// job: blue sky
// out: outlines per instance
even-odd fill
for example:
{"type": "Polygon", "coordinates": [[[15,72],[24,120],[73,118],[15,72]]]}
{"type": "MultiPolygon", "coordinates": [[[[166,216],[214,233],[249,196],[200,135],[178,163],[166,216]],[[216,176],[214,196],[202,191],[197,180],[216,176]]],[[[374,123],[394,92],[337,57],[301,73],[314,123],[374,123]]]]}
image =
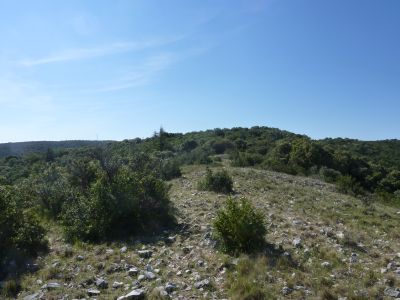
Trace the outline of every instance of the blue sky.
{"type": "Polygon", "coordinates": [[[240,126],[270,126],[308,135],[314,138],[342,136],[370,140],[375,139],[400,138],[400,0],[340,0],[331,1],[311,0],[171,0],[167,1],[137,0],[78,0],[60,1],[0,0],[0,142],[36,140],[93,139],[120,139],[149,136],[162,125],[167,131],[176,132],[240,126]]]}

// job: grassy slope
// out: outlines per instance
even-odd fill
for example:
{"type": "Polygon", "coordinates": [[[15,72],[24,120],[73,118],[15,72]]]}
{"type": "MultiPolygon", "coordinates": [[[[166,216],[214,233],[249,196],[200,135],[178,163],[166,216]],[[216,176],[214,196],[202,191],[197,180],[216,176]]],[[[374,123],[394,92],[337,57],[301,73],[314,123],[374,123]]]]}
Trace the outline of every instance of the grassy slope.
{"type": "Polygon", "coordinates": [[[398,224],[400,216],[396,209],[376,204],[366,207],[360,200],[335,192],[334,186],[310,178],[296,177],[279,173],[243,168],[230,168],[224,163],[234,177],[235,197],[245,196],[264,212],[268,228],[267,240],[272,246],[290,254],[290,260],[275,251],[268,257],[239,258],[239,262],[220,253],[211,246],[207,237],[211,230],[211,224],[217,209],[223,204],[225,197],[211,192],[200,192],[196,190],[197,183],[205,173],[205,166],[189,166],[184,168],[184,177],[172,181],[171,197],[176,207],[181,228],[175,232],[166,232],[163,236],[151,241],[136,239],[131,241],[97,245],[78,244],[72,246],[72,254],[65,255],[66,247],[56,227],[50,236],[51,252],[39,260],[40,270],[34,274],[26,275],[22,280],[23,291],[20,297],[37,292],[44,283],[56,281],[64,284],[63,288],[45,293],[48,298],[69,295],[69,299],[87,297],[86,290],[94,285],[82,285],[87,280],[96,277],[104,277],[110,284],[97,299],[109,299],[126,294],[133,287],[136,277],[129,277],[123,264],[132,264],[142,270],[149,264],[155,269],[160,269],[158,281],[142,282],[149,295],[154,287],[170,282],[178,285],[177,295],[196,298],[224,298],[245,299],[246,293],[259,293],[260,297],[295,299],[317,299],[342,296],[352,297],[363,296],[367,299],[382,294],[385,287],[391,283],[398,287],[399,280],[395,278],[393,271],[381,272],[391,260],[400,261],[396,254],[400,252],[398,224]],[[213,285],[209,289],[201,290],[194,288],[194,283],[208,277],[213,285]],[[151,259],[138,258],[137,249],[152,249],[154,253],[151,259]],[[302,248],[296,248],[291,244],[295,237],[301,237],[302,248]],[[176,241],[168,245],[161,238],[176,235],[176,241]],[[110,286],[115,281],[123,282],[126,286],[115,290],[110,286]],[[282,293],[283,286],[295,290],[285,297],[282,293]],[[358,262],[350,263],[351,253],[358,254],[358,262]],[[119,249],[124,245],[128,245],[128,251],[121,254],[119,249]],[[110,272],[114,266],[122,266],[121,270],[110,272]],[[330,267],[321,267],[322,262],[330,262],[330,267]],[[76,255],[84,255],[84,261],[77,260],[76,255]],[[228,287],[235,291],[228,293],[228,287]]]}

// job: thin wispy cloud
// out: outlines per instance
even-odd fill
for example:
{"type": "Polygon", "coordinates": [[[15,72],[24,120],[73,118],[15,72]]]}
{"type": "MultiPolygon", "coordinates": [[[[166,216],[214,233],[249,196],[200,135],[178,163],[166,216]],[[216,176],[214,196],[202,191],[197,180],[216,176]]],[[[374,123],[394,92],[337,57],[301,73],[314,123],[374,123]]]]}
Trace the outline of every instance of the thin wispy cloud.
{"type": "Polygon", "coordinates": [[[167,38],[149,39],[144,41],[126,42],[118,42],[107,45],[90,48],[77,48],[65,50],[60,52],[39,58],[31,58],[20,60],[17,64],[28,67],[47,64],[73,61],[96,58],[105,56],[134,51],[139,51],[164,46],[178,41],[184,37],[180,36],[175,36],[173,37],[167,38]]]}
{"type": "Polygon", "coordinates": [[[92,89],[87,92],[109,92],[132,88],[135,87],[144,85],[148,83],[159,73],[163,71],[169,67],[177,61],[174,55],[169,53],[162,54],[150,57],[141,64],[137,66],[132,67],[132,69],[123,76],[117,79],[101,85],[103,87],[92,89]]]}
{"type": "Polygon", "coordinates": [[[152,82],[156,76],[170,68],[174,65],[182,61],[198,55],[201,55],[211,50],[216,45],[214,44],[201,46],[180,52],[172,52],[164,53],[148,57],[142,63],[135,66],[132,66],[130,70],[125,72],[125,75],[119,77],[119,78],[111,80],[107,82],[103,82],[99,88],[94,88],[86,91],[86,92],[93,93],[110,92],[128,89],[141,86],[146,85],[152,82]]]}

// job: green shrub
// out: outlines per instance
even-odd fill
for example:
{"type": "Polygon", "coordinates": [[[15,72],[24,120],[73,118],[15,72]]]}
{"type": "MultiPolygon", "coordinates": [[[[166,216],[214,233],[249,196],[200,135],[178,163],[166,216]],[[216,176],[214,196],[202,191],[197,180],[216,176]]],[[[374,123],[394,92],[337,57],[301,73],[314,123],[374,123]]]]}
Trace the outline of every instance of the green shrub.
{"type": "Polygon", "coordinates": [[[338,178],[337,185],[338,189],[340,192],[352,195],[361,195],[365,194],[361,186],[356,180],[356,179],[348,175],[344,175],[346,176],[341,176],[338,178]]]}
{"type": "Polygon", "coordinates": [[[17,257],[30,256],[36,255],[39,250],[44,250],[46,246],[46,242],[44,238],[45,234],[45,230],[40,224],[37,217],[30,211],[22,209],[17,202],[16,199],[18,195],[13,194],[13,190],[0,187],[0,271],[0,277],[6,274],[1,274],[2,271],[6,272],[3,263],[5,264],[9,261],[17,257]]]}
{"type": "Polygon", "coordinates": [[[213,162],[210,158],[211,151],[209,150],[204,149],[200,147],[197,147],[197,148],[189,152],[180,155],[179,158],[181,163],[184,164],[210,164],[213,162]]]}
{"type": "Polygon", "coordinates": [[[237,254],[242,252],[247,253],[255,252],[262,249],[265,243],[264,236],[266,233],[266,229],[263,215],[253,207],[249,201],[243,198],[238,201],[229,197],[225,205],[218,213],[214,223],[215,235],[221,243],[221,246],[224,251],[231,254],[237,254]]]}
{"type": "Polygon", "coordinates": [[[400,190],[400,171],[398,170],[393,170],[384,178],[379,182],[381,189],[390,192],[394,192],[398,190],[400,190]]]}
{"type": "Polygon", "coordinates": [[[180,177],[182,175],[179,162],[175,159],[170,159],[162,162],[161,167],[161,171],[160,169],[161,174],[161,178],[165,180],[169,180],[180,177]]]}
{"type": "Polygon", "coordinates": [[[234,152],[231,156],[232,162],[234,166],[241,167],[253,166],[261,164],[263,162],[264,158],[261,154],[256,153],[238,152],[234,152]]]}
{"type": "Polygon", "coordinates": [[[189,141],[185,141],[181,146],[181,150],[185,152],[189,152],[193,150],[197,147],[198,147],[198,143],[194,140],[187,140],[189,141]]]}
{"type": "Polygon", "coordinates": [[[64,202],[68,199],[69,195],[69,185],[66,178],[62,175],[60,169],[55,167],[55,165],[51,165],[51,166],[42,172],[34,182],[34,192],[42,209],[50,216],[56,219],[61,212],[64,202]]]}
{"type": "Polygon", "coordinates": [[[223,193],[228,194],[232,192],[233,190],[233,181],[231,177],[226,170],[219,171],[215,173],[213,173],[208,167],[207,171],[206,176],[203,180],[199,182],[199,186],[198,186],[200,190],[206,190],[213,191],[219,193],[223,193]]]}
{"type": "Polygon", "coordinates": [[[68,239],[73,240],[79,239],[93,241],[124,237],[125,236],[146,232],[151,233],[173,223],[172,211],[168,195],[169,187],[162,180],[158,179],[152,174],[146,174],[136,173],[127,168],[121,168],[111,179],[104,173],[100,175],[90,188],[86,194],[78,195],[70,205],[64,207],[62,218],[65,233],[68,239]]]}
{"type": "Polygon", "coordinates": [[[226,151],[234,148],[234,144],[230,141],[225,139],[221,140],[213,141],[211,145],[211,146],[215,153],[216,154],[222,154],[226,152],[226,151]]]}
{"type": "Polygon", "coordinates": [[[331,183],[336,182],[341,175],[341,174],[339,171],[325,167],[321,167],[321,168],[319,171],[319,175],[327,182],[331,183]]]}

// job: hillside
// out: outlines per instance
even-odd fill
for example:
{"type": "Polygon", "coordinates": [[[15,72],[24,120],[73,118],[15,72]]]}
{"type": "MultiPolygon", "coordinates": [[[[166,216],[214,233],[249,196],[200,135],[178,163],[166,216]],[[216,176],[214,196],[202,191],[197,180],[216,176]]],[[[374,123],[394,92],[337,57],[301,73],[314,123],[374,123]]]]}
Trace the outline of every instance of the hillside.
{"type": "Polygon", "coordinates": [[[0,158],[0,287],[0,295],[7,299],[179,299],[389,299],[400,296],[400,250],[398,229],[400,221],[400,170],[396,163],[399,154],[398,141],[364,142],[344,139],[315,141],[306,136],[266,127],[218,129],[183,134],[167,132],[161,128],[152,138],[96,143],[73,148],[74,142],[58,143],[56,148],[44,148],[52,144],[40,143],[42,151],[28,152],[24,155],[0,158]]]}
{"type": "Polygon", "coordinates": [[[352,139],[324,139],[319,142],[328,147],[332,149],[336,149],[345,150],[358,155],[364,158],[367,158],[377,164],[382,163],[386,167],[393,167],[400,168],[400,141],[398,140],[365,141],[361,141],[352,139]]]}
{"type": "Polygon", "coordinates": [[[31,153],[42,153],[46,152],[49,148],[54,149],[63,149],[76,148],[88,146],[98,146],[107,143],[107,141],[99,141],[77,140],[69,140],[67,141],[40,141],[24,142],[4,143],[0,143],[0,158],[10,156],[19,156],[31,153]]]}
{"type": "Polygon", "coordinates": [[[272,248],[266,248],[267,256],[234,258],[223,254],[214,247],[215,243],[211,237],[212,222],[217,209],[224,203],[226,197],[212,192],[198,192],[196,185],[205,172],[205,168],[200,166],[185,167],[182,177],[172,181],[171,197],[179,218],[179,228],[150,238],[138,237],[131,240],[101,244],[80,243],[70,246],[60,237],[57,227],[50,234],[50,253],[38,261],[39,272],[23,277],[21,299],[28,295],[44,296],[47,300],[65,297],[69,299],[89,297],[91,289],[97,299],[113,299],[126,294],[133,289],[141,288],[150,299],[162,299],[155,296],[158,291],[168,290],[172,299],[222,299],[226,298],[243,299],[240,295],[246,285],[260,290],[263,296],[247,299],[337,299],[342,296],[351,299],[370,299],[384,296],[384,290],[390,286],[398,286],[400,260],[399,231],[400,211],[378,204],[366,206],[358,199],[338,193],[334,186],[313,179],[245,168],[228,168],[234,179],[235,198],[244,196],[251,200],[264,214],[268,227],[266,239],[272,248]],[[96,287],[96,277],[108,282],[108,287],[103,289],[96,287]],[[151,250],[151,257],[141,257],[141,250],[151,250]],[[150,270],[155,278],[141,279],[150,270]],[[59,283],[56,288],[42,288],[51,283],[59,283]],[[99,290],[98,295],[92,290],[99,290]]]}

